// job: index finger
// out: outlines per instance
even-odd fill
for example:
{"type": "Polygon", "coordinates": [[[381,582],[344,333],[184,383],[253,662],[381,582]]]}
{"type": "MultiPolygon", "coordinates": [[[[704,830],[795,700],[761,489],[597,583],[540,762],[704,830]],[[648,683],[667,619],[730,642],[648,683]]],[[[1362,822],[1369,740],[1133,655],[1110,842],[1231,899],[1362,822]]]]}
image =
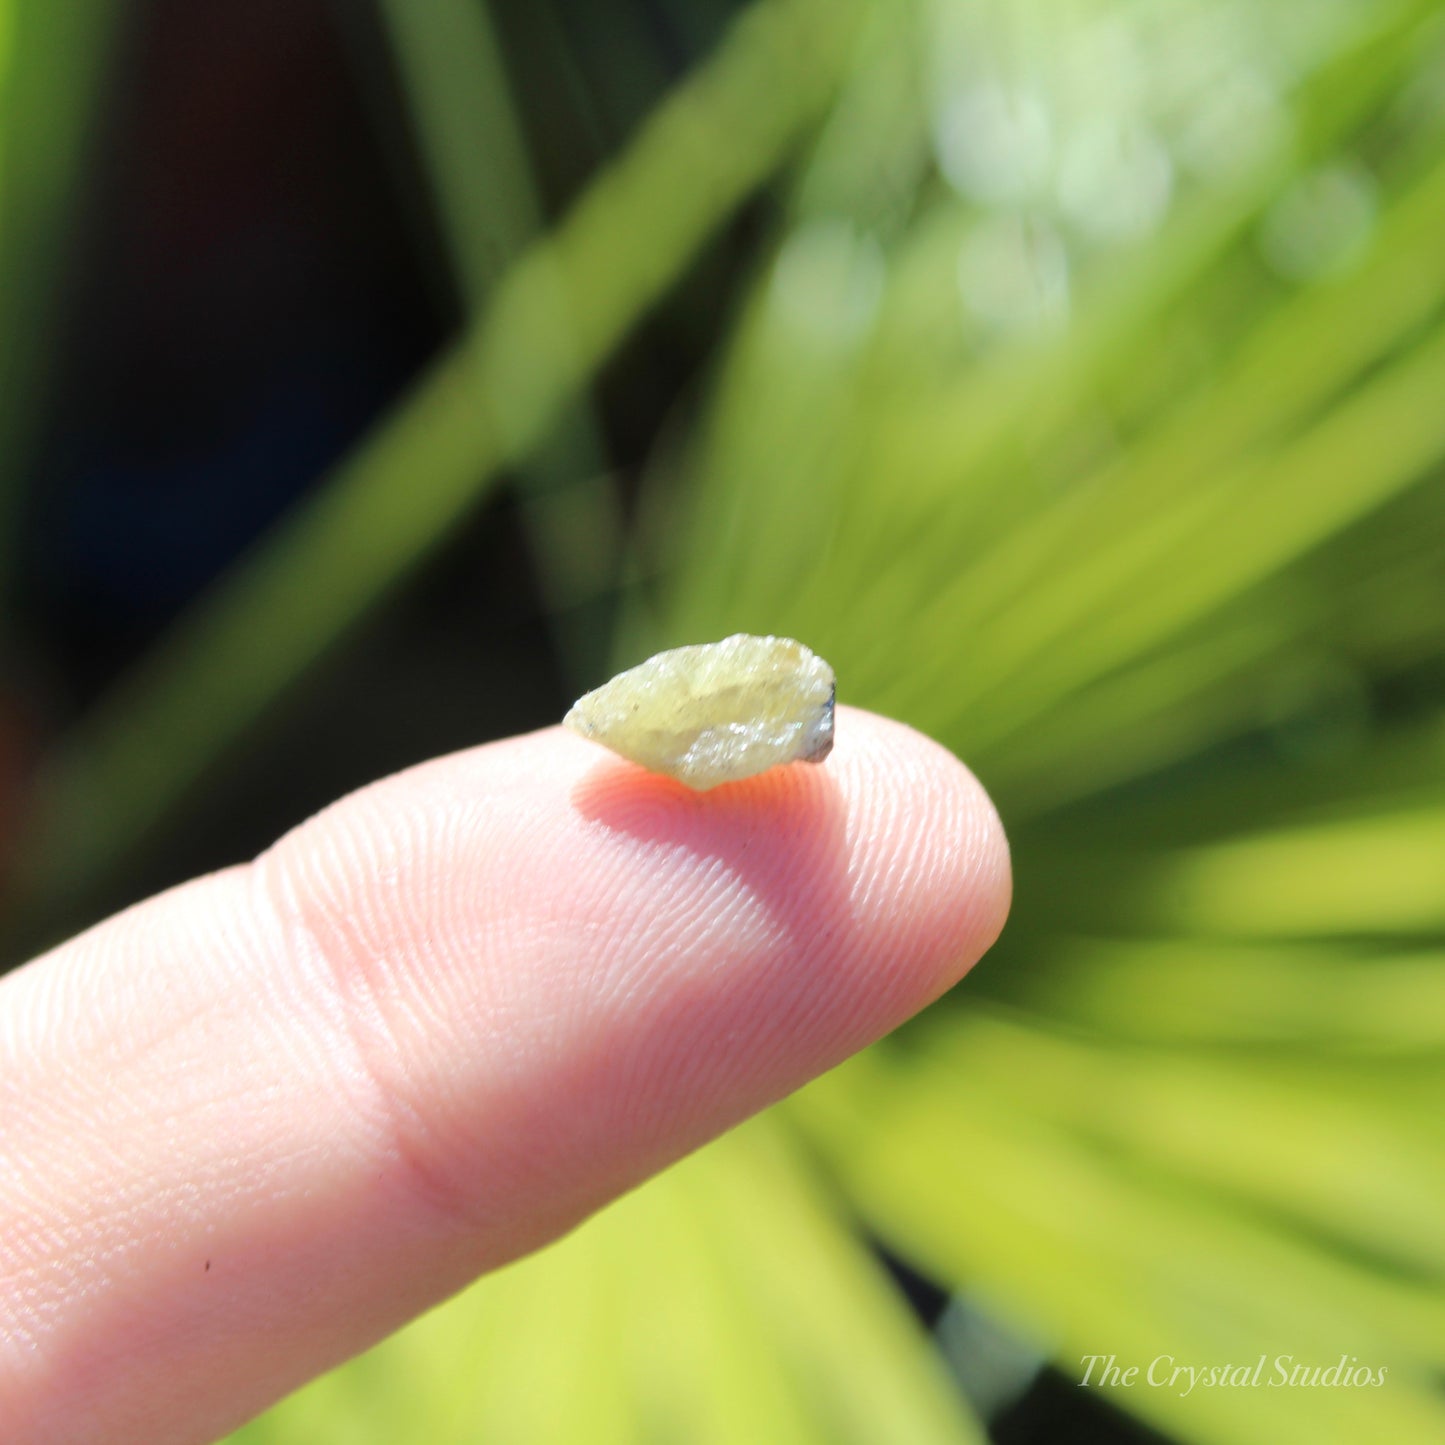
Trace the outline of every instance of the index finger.
{"type": "Polygon", "coordinates": [[[840,708],[837,744],[826,766],[795,765],[700,796],[554,728],[430,762],[353,794],[291,833],[255,863],[195,881],[123,913],[0,983],[0,1413],[24,1439],[211,1439],[489,1269],[554,1237],[616,1194],[885,1033],[956,981],[997,936],[1009,903],[1008,851],[985,793],[952,755],[899,723],[840,708]]]}

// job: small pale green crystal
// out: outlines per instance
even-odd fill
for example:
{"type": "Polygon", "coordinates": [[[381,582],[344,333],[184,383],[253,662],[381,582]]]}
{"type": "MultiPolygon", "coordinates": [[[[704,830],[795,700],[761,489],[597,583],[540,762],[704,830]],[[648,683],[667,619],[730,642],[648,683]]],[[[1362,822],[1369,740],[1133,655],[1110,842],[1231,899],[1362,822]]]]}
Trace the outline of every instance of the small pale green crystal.
{"type": "Polygon", "coordinates": [[[563,719],[564,726],[638,764],[700,790],[752,776],[791,761],[822,762],[833,745],[835,680],[832,668],[802,644],[787,638],[738,634],[712,644],[689,646],[662,652],[580,698],[563,719]]]}

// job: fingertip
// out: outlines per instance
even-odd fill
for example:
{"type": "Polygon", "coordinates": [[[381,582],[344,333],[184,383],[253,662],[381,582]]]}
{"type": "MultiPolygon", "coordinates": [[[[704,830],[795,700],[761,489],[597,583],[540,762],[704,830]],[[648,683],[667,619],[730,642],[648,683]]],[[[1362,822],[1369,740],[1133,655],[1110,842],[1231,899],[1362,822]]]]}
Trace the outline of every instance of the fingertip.
{"type": "Polygon", "coordinates": [[[958,981],[996,940],[1004,927],[1012,900],[1011,858],[1003,823],[989,795],[970,769],[950,750],[907,724],[857,708],[846,708],[835,763],[851,802],[860,876],[871,875],[879,913],[887,926],[912,928],[937,952],[940,991],[958,981]]]}
{"type": "Polygon", "coordinates": [[[230,1424],[486,1270],[541,1244],[623,1190],[886,1033],[958,980],[998,934],[1009,904],[1008,849],[986,793],[953,754],[899,722],[842,707],[832,755],[697,795],[556,727],[433,761],[351,795],[296,830],[251,867],[204,879],[143,904],[8,981],[11,1005],[65,1025],[29,1032],[23,1063],[50,1112],[28,1119],[13,1146],[43,1190],[26,1203],[32,1234],[66,1263],[18,1307],[52,1361],[69,1360],[96,1380],[89,1401],[50,1402],[31,1374],[34,1409],[99,1420],[150,1419],[159,1398],[230,1424]],[[144,1371],[110,1349],[120,1330],[146,1341],[144,1371]],[[73,1069],[74,1039],[83,1033],[107,1072],[73,1069]]]}
{"type": "Polygon", "coordinates": [[[894,1028],[960,980],[998,937],[1012,899],[1009,849],[998,814],[978,780],[950,751],[906,725],[856,708],[840,707],[833,754],[821,765],[796,764],[700,794],[575,739],[574,755],[590,759],[573,777],[569,801],[589,830],[580,852],[610,877],[606,895],[623,906],[624,954],[653,960],[647,988],[675,1027],[654,1042],[667,1056],[682,1002],[705,999],[707,1013],[686,1023],[694,1061],[716,1051],[716,1039],[751,1038],[751,1086],[765,1103],[894,1028]]]}
{"type": "Polygon", "coordinates": [[[905,724],[853,707],[840,711],[834,754],[828,763],[846,821],[847,911],[841,937],[847,941],[831,963],[832,981],[840,996],[835,1036],[826,1040],[826,1067],[894,1029],[960,981],[1000,935],[1012,897],[1009,852],[1001,821],[988,795],[969,769],[950,750],[905,724]]]}
{"type": "Polygon", "coordinates": [[[769,1103],[897,1026],[959,980],[999,934],[1010,902],[1009,852],[998,816],[981,785],[952,753],[904,724],[844,706],[831,756],[821,764],[798,763],[700,794],[557,727],[431,762],[345,801],[287,841],[270,861],[330,961],[320,977],[341,983],[348,1011],[385,1009],[370,1067],[403,1094],[444,1157],[431,1172],[458,1179],[452,1193],[465,1199],[507,1138],[507,1169],[615,1178],[614,1169],[641,1174],[769,1103]],[[558,1151],[547,1161],[539,1138],[558,1151]]]}

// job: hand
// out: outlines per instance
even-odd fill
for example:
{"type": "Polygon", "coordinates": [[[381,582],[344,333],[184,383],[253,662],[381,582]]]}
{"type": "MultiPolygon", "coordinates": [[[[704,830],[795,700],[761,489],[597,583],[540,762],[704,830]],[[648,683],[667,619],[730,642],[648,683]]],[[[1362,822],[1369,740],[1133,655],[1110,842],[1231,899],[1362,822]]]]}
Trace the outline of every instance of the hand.
{"type": "Polygon", "coordinates": [[[1007,848],[988,798],[954,757],[903,725],[840,708],[836,750],[823,767],[796,765],[702,796],[554,728],[433,761],[354,793],[289,834],[255,862],[193,881],[126,911],[0,981],[0,1416],[7,1441],[209,1441],[487,1271],[552,1239],[617,1194],[886,1033],[955,982],[998,935],[1010,900],[1007,848]]]}

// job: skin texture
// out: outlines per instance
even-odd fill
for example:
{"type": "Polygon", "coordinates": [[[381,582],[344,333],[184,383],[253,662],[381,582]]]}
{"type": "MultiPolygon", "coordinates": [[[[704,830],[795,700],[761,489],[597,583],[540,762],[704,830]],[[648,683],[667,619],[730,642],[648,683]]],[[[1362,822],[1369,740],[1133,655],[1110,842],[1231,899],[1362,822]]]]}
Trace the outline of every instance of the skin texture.
{"type": "Polygon", "coordinates": [[[190,882],[114,918],[0,981],[0,1414],[8,1437],[32,1443],[209,1441],[469,1282],[568,1229],[609,1199],[887,1032],[957,981],[1000,932],[1011,895],[1006,841],[988,798],[953,756],[900,723],[840,708],[836,749],[825,766],[797,764],[702,795],[648,773],[557,727],[435,760],[356,792],[293,831],[255,862],[190,882]]]}

